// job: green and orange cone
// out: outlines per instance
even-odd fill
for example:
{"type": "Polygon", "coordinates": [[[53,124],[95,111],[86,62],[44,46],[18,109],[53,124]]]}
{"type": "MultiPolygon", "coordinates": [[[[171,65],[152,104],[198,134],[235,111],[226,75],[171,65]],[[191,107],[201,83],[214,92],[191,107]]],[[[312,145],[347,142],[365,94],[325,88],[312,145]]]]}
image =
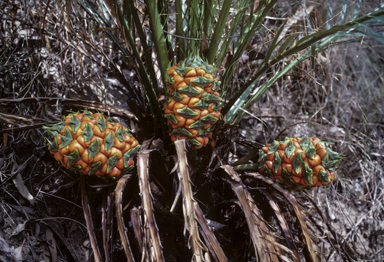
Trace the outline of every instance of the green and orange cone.
{"type": "Polygon", "coordinates": [[[308,189],[328,184],[335,179],[335,173],[339,166],[339,161],[344,158],[338,153],[328,148],[326,143],[320,141],[319,138],[305,136],[301,138],[287,138],[283,141],[276,141],[263,147],[259,152],[259,158],[258,162],[259,168],[259,172],[282,184],[289,189],[297,190],[308,189]]]}
{"type": "Polygon", "coordinates": [[[94,114],[86,110],[82,113],[73,113],[62,118],[65,120],[56,124],[43,127],[48,131],[49,137],[49,150],[56,160],[60,162],[64,167],[78,170],[82,174],[103,176],[105,175],[116,179],[134,167],[134,163],[133,159],[140,146],[138,142],[129,131],[130,130],[119,123],[112,122],[99,113],[94,114]]]}
{"type": "Polygon", "coordinates": [[[199,149],[207,144],[211,136],[217,122],[220,118],[220,112],[221,106],[219,90],[220,82],[216,78],[216,71],[213,66],[204,61],[199,55],[193,55],[176,65],[169,68],[167,78],[166,104],[164,108],[164,113],[171,128],[170,136],[173,141],[185,138],[192,144],[192,148],[199,149]]]}

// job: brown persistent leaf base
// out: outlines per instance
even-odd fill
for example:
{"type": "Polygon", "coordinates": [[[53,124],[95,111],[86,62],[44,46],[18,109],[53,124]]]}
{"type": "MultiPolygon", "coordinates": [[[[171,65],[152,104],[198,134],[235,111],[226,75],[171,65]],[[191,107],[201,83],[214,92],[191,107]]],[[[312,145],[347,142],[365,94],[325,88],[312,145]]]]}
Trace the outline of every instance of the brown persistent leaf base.
{"type": "Polygon", "coordinates": [[[91,213],[89,203],[88,197],[86,191],[85,178],[83,175],[81,178],[81,186],[82,204],[85,218],[87,227],[88,234],[90,239],[92,250],[93,250],[94,258],[96,262],[100,262],[102,261],[100,251],[97,242],[95,232],[93,226],[91,213]]]}
{"type": "MultiPolygon", "coordinates": [[[[178,261],[214,261],[218,262],[255,260],[264,261],[316,261],[319,254],[313,245],[314,241],[309,230],[307,220],[312,218],[303,209],[302,201],[282,186],[269,178],[257,173],[237,173],[231,166],[223,165],[211,174],[214,182],[208,181],[210,189],[194,192],[199,187],[191,183],[191,171],[187,159],[186,140],[176,140],[177,156],[174,158],[176,165],[171,172],[177,171],[173,179],[169,172],[160,168],[162,157],[158,150],[146,149],[150,143],[145,143],[145,148],[138,154],[138,175],[125,175],[119,181],[115,190],[115,207],[118,231],[127,261],[168,261],[167,252],[174,251],[173,247],[181,242],[188,243],[188,248],[184,246],[176,252],[183,252],[178,261]],[[225,227],[225,231],[232,230],[235,234],[244,233],[240,239],[230,237],[229,242],[222,238],[220,226],[225,227]],[[211,201],[212,194],[207,195],[212,189],[215,194],[223,194],[217,197],[221,202],[211,201]],[[176,198],[179,184],[180,186],[180,201],[171,201],[176,198]],[[275,219],[270,221],[267,213],[272,212],[275,219]],[[219,213],[219,217],[213,218],[212,209],[219,213]],[[231,254],[244,247],[244,252],[240,254],[231,254]],[[275,224],[281,228],[281,232],[275,230],[275,224]],[[205,205],[198,206],[197,198],[205,205]],[[184,241],[180,241],[184,230],[184,241]],[[243,244],[252,243],[251,247],[243,244]],[[166,192],[171,188],[172,194],[166,192]],[[176,230],[179,235],[174,238],[176,230]],[[235,219],[239,222],[228,222],[235,219]],[[272,193],[268,188],[274,188],[272,193]],[[138,183],[140,191],[136,188],[138,183]]],[[[108,243],[108,229],[110,206],[106,202],[111,203],[113,194],[109,193],[104,195],[107,199],[102,210],[104,254],[110,252],[113,242],[108,243]]],[[[338,248],[344,257],[357,257],[347,245],[338,248]]],[[[328,236],[327,240],[336,246],[340,235],[328,236]]],[[[325,223],[333,234],[332,225],[323,220],[312,223],[325,223]]],[[[92,240],[91,244],[97,256],[97,240],[92,240]]],[[[105,254],[106,261],[114,259],[113,253],[105,254]]],[[[90,229],[91,239],[93,233],[90,229]]]]}

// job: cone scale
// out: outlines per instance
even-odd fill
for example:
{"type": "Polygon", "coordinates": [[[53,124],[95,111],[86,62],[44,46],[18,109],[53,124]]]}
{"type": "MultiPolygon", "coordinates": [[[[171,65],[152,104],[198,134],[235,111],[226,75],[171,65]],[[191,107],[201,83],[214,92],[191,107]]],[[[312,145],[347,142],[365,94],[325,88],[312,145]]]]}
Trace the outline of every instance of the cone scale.
{"type": "Polygon", "coordinates": [[[177,65],[169,68],[167,78],[167,96],[166,104],[164,108],[164,116],[168,119],[168,123],[171,128],[170,136],[172,141],[186,138],[193,148],[198,149],[208,144],[208,143],[216,124],[220,117],[220,111],[221,107],[219,90],[220,82],[215,78],[216,74],[216,70],[197,55],[192,56],[181,62],[177,65]]]}
{"type": "Polygon", "coordinates": [[[339,161],[343,158],[340,154],[333,151],[327,147],[326,143],[320,141],[320,138],[304,136],[300,138],[286,138],[282,141],[275,141],[263,147],[259,152],[258,164],[260,173],[267,176],[288,188],[296,190],[308,189],[328,184],[335,179],[335,172],[339,166],[339,161]]]}
{"type": "Polygon", "coordinates": [[[134,163],[133,159],[140,146],[138,142],[129,131],[130,130],[119,123],[112,122],[99,113],[94,114],[88,111],[81,113],[74,113],[64,117],[64,121],[56,124],[43,127],[48,131],[49,137],[49,150],[56,160],[61,163],[64,167],[77,170],[79,173],[89,175],[108,176],[116,179],[133,168],[134,163]]]}

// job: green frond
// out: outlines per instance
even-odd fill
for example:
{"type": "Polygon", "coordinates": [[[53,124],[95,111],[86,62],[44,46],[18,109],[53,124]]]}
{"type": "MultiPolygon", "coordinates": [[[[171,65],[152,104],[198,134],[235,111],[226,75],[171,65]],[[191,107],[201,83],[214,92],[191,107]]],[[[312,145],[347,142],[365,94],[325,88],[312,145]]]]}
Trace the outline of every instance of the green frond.
{"type": "Polygon", "coordinates": [[[218,20],[214,29],[214,31],[209,48],[207,54],[207,58],[209,63],[212,64],[218,49],[223,32],[225,26],[227,21],[228,16],[232,1],[230,0],[224,0],[221,7],[218,20]]]}
{"type": "MultiPolygon", "coordinates": [[[[301,62],[330,47],[337,44],[346,43],[341,38],[355,36],[366,37],[368,36],[376,39],[379,41],[383,41],[383,34],[374,30],[369,24],[372,21],[383,23],[381,18],[384,14],[384,10],[379,10],[346,23],[342,25],[337,25],[327,30],[320,31],[306,36],[302,38],[294,45],[287,49],[282,53],[278,52],[275,56],[269,59],[269,61],[265,60],[259,68],[254,77],[237,92],[232,97],[222,110],[223,115],[227,114],[232,107],[238,100],[243,101],[242,94],[250,91],[246,91],[254,82],[257,79],[271,67],[286,58],[305,50],[305,53],[299,56],[275,74],[262,85],[257,91],[247,102],[244,107],[244,109],[248,108],[252,104],[271,86],[280,78],[295,66],[301,62]]],[[[271,47],[272,49],[276,47],[272,42],[271,47]]],[[[268,53],[272,53],[274,52],[269,49],[268,53]]],[[[242,113],[236,118],[239,119],[243,113],[242,113]]]]}

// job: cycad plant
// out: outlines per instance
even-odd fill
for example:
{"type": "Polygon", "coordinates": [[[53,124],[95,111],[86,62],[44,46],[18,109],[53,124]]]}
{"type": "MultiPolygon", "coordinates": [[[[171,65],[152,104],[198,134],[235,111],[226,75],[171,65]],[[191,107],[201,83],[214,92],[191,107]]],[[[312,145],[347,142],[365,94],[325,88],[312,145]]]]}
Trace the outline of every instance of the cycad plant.
{"type": "Polygon", "coordinates": [[[344,261],[357,259],[357,255],[347,243],[337,241],[340,237],[305,190],[312,186],[326,184],[335,178],[334,169],[342,158],[317,139],[305,136],[272,143],[262,150],[253,148],[242,158],[235,161],[233,147],[238,125],[245,115],[252,114],[252,107],[267,90],[303,62],[315,67],[317,54],[333,46],[370,38],[383,42],[383,35],[376,29],[383,25],[384,10],[382,6],[367,14],[358,17],[362,0],[356,1],[351,5],[345,0],[339,13],[333,12],[331,0],[324,18],[325,24],[318,26],[314,23],[312,10],[305,1],[291,2],[274,0],[252,1],[213,0],[167,1],[99,0],[93,1],[79,0],[61,9],[63,22],[67,31],[75,36],[79,52],[89,59],[98,60],[105,69],[124,86],[123,91],[129,98],[124,112],[112,107],[112,113],[128,116],[138,132],[135,136],[142,146],[137,156],[137,175],[127,173],[118,180],[115,190],[105,189],[106,200],[102,207],[102,236],[95,233],[86,195],[86,184],[82,177],[83,205],[95,261],[116,261],[124,256],[129,261],[310,261],[326,260],[335,250],[344,261]],[[69,22],[74,11],[78,20],[88,21],[93,30],[69,22]],[[279,17],[281,10],[294,9],[301,12],[299,16],[279,17]],[[282,157],[301,159],[292,172],[288,167],[293,161],[282,164],[282,157]],[[324,152],[316,165],[310,165],[317,150],[324,152]],[[126,75],[125,68],[129,64],[137,75],[126,75]],[[316,178],[318,183],[313,183],[314,166],[319,166],[316,178]],[[300,158],[303,151],[307,153],[309,165],[300,158]],[[117,222],[118,238],[114,234],[113,220],[117,222]],[[110,54],[100,47],[100,43],[107,44],[110,54]],[[329,233],[326,238],[319,237],[325,228],[329,233]],[[283,175],[277,175],[279,167],[284,167],[283,175]],[[117,241],[124,253],[116,251],[117,241]],[[80,37],[80,32],[90,32],[86,37],[80,37]],[[306,175],[298,174],[301,167],[306,175]],[[292,189],[305,191],[296,194],[292,189]],[[266,171],[266,160],[271,171],[266,171]],[[242,67],[249,59],[249,65],[242,67]],[[96,59],[95,54],[103,59],[96,59]]]}
{"type": "MultiPolygon", "coordinates": [[[[282,260],[293,261],[315,261],[320,257],[319,240],[311,234],[298,203],[293,195],[271,180],[256,173],[248,173],[265,167],[250,165],[230,166],[231,138],[237,125],[255,102],[282,77],[308,58],[314,67],[317,54],[332,46],[358,40],[362,37],[372,37],[382,41],[381,35],[374,30],[374,25],[382,23],[383,11],[379,8],[364,16],[357,17],[362,1],[355,2],[350,22],[344,20],[347,4],[345,0],[340,14],[334,16],[331,1],[328,10],[328,20],[323,27],[316,27],[307,12],[311,12],[304,2],[300,2],[304,27],[297,29],[297,19],[276,17],[279,9],[288,8],[280,1],[233,1],[229,0],[181,1],[170,2],[164,1],[98,1],[94,4],[81,0],[80,4],[98,23],[121,53],[136,67],[145,96],[145,103],[138,103],[137,91],[132,90],[131,108],[142,105],[141,111],[151,112],[141,129],[149,129],[148,122],[154,123],[154,137],[161,140],[172,155],[174,141],[176,153],[173,171],[177,173],[172,192],[166,195],[170,198],[151,197],[144,179],[156,180],[156,173],[146,166],[155,147],[148,145],[138,154],[138,173],[142,197],[141,212],[142,234],[138,235],[140,252],[136,253],[129,246],[127,236],[121,233],[127,257],[139,259],[169,260],[173,251],[161,246],[173,242],[165,236],[170,229],[166,227],[157,228],[155,224],[174,214],[183,214],[185,243],[192,252],[191,261],[243,261],[247,260],[274,261],[282,260]],[[247,226],[236,224],[253,243],[253,252],[241,245],[229,246],[234,239],[234,219],[238,219],[237,223],[244,222],[247,226]],[[247,74],[239,75],[240,63],[251,50],[257,53],[259,58],[257,66],[247,74]],[[213,235],[214,222],[227,229],[228,235],[213,235]],[[271,41],[260,47],[254,44],[257,37],[268,37],[271,41]],[[148,211],[154,207],[158,215],[154,216],[148,211]],[[289,210],[288,215],[282,215],[281,208],[289,210]],[[110,27],[118,27],[118,32],[109,30],[110,27]],[[293,233],[295,227],[301,233],[293,233]],[[246,254],[240,254],[242,250],[248,250],[246,254]],[[283,206],[288,202],[289,208],[283,206]],[[273,188],[272,192],[265,188],[273,188]]],[[[312,185],[313,170],[306,163],[306,176],[301,185],[312,185]]],[[[324,160],[321,167],[326,176],[315,180],[326,184],[333,180],[324,169],[324,160]]],[[[343,257],[354,257],[352,250],[347,247],[338,247],[343,257]]],[[[340,157],[333,155],[332,161],[339,161],[340,157]]],[[[331,244],[338,236],[334,236],[328,240],[331,244]]],[[[311,222],[310,227],[318,226],[317,222],[311,222]]],[[[285,175],[290,173],[284,167],[285,175]]]]}

